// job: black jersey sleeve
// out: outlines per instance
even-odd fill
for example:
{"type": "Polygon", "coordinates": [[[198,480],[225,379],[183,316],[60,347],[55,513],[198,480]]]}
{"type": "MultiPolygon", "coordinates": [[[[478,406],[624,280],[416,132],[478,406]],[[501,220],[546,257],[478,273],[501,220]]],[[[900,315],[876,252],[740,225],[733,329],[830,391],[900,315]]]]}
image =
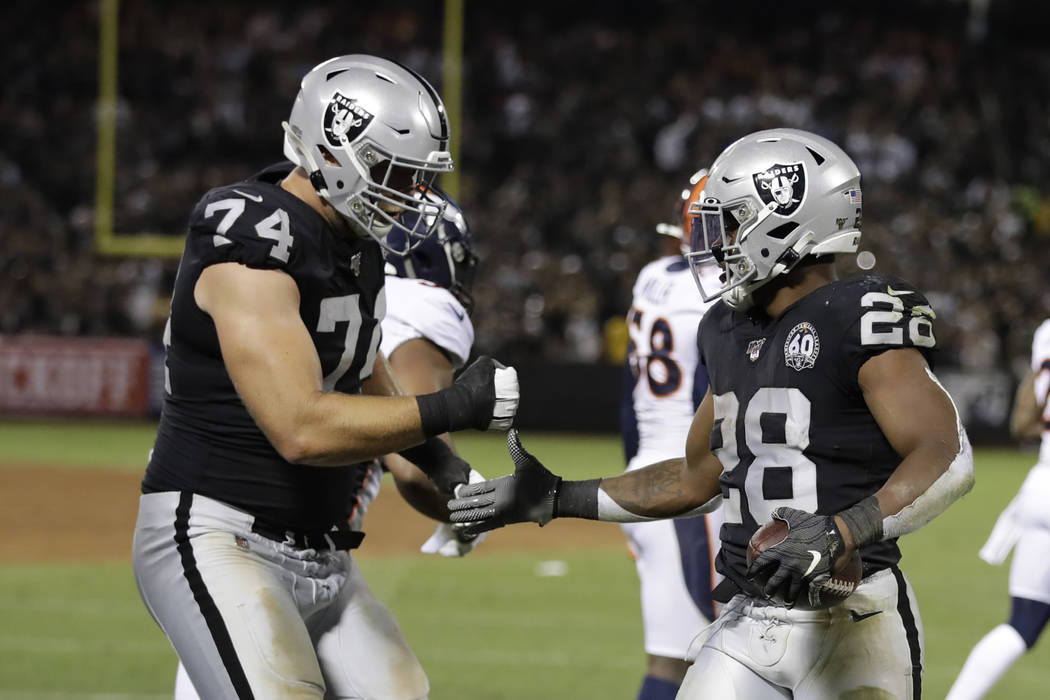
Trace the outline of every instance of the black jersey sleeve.
{"type": "Polygon", "coordinates": [[[246,182],[232,187],[225,187],[210,191],[197,205],[191,215],[187,248],[199,259],[201,268],[218,263],[236,262],[255,269],[284,269],[290,265],[296,252],[296,242],[288,213],[272,195],[268,196],[265,188],[246,182]]]}
{"type": "Polygon", "coordinates": [[[936,342],[934,331],[935,313],[926,297],[911,284],[891,277],[869,275],[845,284],[833,303],[840,306],[841,318],[846,321],[841,339],[841,353],[844,363],[844,370],[854,382],[861,367],[867,360],[888,350],[904,348],[914,348],[920,351],[931,365],[936,342]]]}

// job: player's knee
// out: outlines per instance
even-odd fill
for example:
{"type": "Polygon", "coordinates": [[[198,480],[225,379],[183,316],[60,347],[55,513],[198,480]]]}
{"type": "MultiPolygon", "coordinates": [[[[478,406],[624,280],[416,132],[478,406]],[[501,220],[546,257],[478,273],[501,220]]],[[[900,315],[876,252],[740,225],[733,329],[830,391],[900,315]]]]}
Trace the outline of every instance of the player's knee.
{"type": "Polygon", "coordinates": [[[1015,629],[1024,641],[1027,649],[1031,649],[1034,645],[1050,618],[1050,605],[1042,602],[1024,598],[1012,597],[1010,619],[1008,624],[1015,629]]]}

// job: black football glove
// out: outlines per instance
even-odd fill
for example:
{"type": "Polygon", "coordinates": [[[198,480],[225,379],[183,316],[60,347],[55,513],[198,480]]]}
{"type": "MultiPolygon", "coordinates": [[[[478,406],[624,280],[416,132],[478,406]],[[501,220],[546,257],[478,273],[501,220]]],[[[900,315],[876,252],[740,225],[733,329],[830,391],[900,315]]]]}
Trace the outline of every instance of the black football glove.
{"type": "Polygon", "coordinates": [[[475,534],[518,522],[535,522],[543,526],[553,518],[555,499],[562,480],[548,470],[522,447],[517,430],[512,429],[507,434],[508,448],[515,465],[515,473],[494,479],[461,487],[457,491],[458,497],[448,502],[451,521],[467,534],[475,534]]]}
{"type": "Polygon", "coordinates": [[[424,434],[429,437],[447,432],[472,428],[480,430],[498,429],[505,430],[512,425],[519,402],[519,389],[516,370],[505,366],[488,356],[481,356],[457,377],[452,386],[446,389],[417,397],[424,434]]]}
{"type": "Polygon", "coordinates": [[[780,507],[772,511],[772,517],[788,524],[788,533],[784,540],[766,549],[747,569],[747,576],[753,579],[760,576],[768,576],[763,586],[763,592],[770,600],[780,592],[785,603],[793,606],[801,593],[808,590],[811,582],[821,582],[829,579],[836,557],[843,551],[844,543],[832,516],[817,515],[789,507],[780,507]]]}

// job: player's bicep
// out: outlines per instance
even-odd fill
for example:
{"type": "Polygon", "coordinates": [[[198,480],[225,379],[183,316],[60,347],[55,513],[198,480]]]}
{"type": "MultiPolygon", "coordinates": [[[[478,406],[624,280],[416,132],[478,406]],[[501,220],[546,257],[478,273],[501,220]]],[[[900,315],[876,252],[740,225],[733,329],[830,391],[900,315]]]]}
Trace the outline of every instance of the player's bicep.
{"type": "Polygon", "coordinates": [[[944,388],[935,378],[924,357],[915,349],[899,349],[884,352],[869,359],[860,368],[858,379],[866,404],[882,431],[896,451],[903,457],[920,447],[941,446],[946,455],[955,455],[959,449],[959,420],[954,404],[944,388]]]}
{"type": "Polygon", "coordinates": [[[265,434],[278,448],[285,431],[294,430],[296,414],[310,397],[321,391],[321,366],[316,350],[299,313],[299,292],[292,278],[282,271],[252,269],[236,263],[221,263],[204,268],[194,290],[194,298],[200,308],[211,316],[216,329],[225,366],[242,401],[265,434]]]}
{"type": "Polygon", "coordinates": [[[425,338],[413,338],[402,343],[391,353],[390,362],[394,372],[405,391],[411,394],[422,394],[434,392],[451,386],[453,379],[453,367],[448,357],[436,344],[425,338]]]}
{"type": "Polygon", "coordinates": [[[952,400],[919,353],[911,348],[888,351],[870,358],[860,369],[858,380],[870,411],[886,437],[902,459],[886,482],[875,494],[883,515],[883,535],[888,538],[897,537],[922,527],[972,488],[974,481],[972,452],[952,400]]]}

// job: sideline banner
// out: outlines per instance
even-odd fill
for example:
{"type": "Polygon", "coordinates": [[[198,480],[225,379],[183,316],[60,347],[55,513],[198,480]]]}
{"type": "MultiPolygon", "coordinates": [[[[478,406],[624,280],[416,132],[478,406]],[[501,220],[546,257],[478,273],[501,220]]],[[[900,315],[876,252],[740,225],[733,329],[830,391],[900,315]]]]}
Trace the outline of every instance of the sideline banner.
{"type": "Polygon", "coordinates": [[[148,413],[150,349],[146,341],[134,339],[80,338],[20,335],[16,336],[0,336],[0,413],[9,414],[103,416],[144,416],[148,413]]]}

